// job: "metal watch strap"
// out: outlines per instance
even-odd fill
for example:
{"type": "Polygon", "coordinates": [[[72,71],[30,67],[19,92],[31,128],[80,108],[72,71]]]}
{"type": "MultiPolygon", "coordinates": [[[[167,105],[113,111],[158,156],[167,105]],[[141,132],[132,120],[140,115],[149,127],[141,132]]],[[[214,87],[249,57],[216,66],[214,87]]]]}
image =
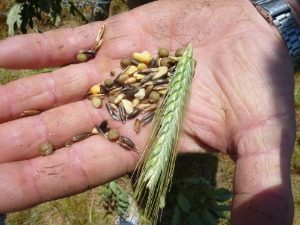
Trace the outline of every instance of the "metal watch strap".
{"type": "Polygon", "coordinates": [[[300,27],[297,23],[295,19],[293,18],[291,10],[290,5],[282,0],[257,0],[255,1],[251,1],[252,3],[263,16],[271,23],[277,28],[286,44],[289,52],[292,57],[295,67],[300,64],[300,27]]]}

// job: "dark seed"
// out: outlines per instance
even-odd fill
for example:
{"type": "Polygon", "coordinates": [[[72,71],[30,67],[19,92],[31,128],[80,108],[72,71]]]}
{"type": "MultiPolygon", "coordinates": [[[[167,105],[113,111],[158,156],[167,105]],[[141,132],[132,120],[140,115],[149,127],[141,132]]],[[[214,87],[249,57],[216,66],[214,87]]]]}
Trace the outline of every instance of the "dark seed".
{"type": "Polygon", "coordinates": [[[134,97],[134,93],[135,95],[139,90],[138,88],[130,85],[125,86],[123,89],[122,87],[122,91],[125,95],[125,98],[129,99],[134,97]]]}
{"type": "Polygon", "coordinates": [[[152,80],[152,79],[155,74],[156,73],[152,73],[150,74],[149,74],[143,78],[140,82],[142,84],[147,83],[147,82],[152,80]]]}
{"type": "Polygon", "coordinates": [[[132,58],[131,57],[131,61],[133,65],[138,66],[138,64],[141,63],[136,60],[137,59],[132,58]]]}
{"type": "Polygon", "coordinates": [[[107,120],[104,120],[104,122],[103,120],[99,126],[96,126],[97,131],[100,133],[104,134],[108,132],[110,128],[109,129],[107,120]]]}
{"type": "Polygon", "coordinates": [[[159,48],[158,52],[158,56],[162,58],[164,57],[168,57],[169,55],[169,50],[165,48],[159,48]]]}
{"type": "Polygon", "coordinates": [[[106,94],[110,93],[109,92],[109,88],[105,87],[107,86],[101,85],[100,86],[101,93],[106,94]]]}
{"type": "Polygon", "coordinates": [[[152,58],[148,66],[149,68],[153,68],[156,67],[157,61],[157,60],[153,58],[153,60],[152,58]]]}
{"type": "Polygon", "coordinates": [[[107,110],[112,118],[115,120],[120,121],[121,120],[118,112],[119,111],[115,111],[110,105],[106,103],[106,106],[107,110]]]}

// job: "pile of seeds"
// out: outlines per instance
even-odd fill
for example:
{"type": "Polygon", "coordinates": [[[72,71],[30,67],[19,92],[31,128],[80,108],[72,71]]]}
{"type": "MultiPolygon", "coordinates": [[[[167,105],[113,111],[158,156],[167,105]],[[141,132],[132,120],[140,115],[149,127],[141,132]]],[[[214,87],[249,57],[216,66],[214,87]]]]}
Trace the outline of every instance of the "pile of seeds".
{"type": "Polygon", "coordinates": [[[156,110],[162,102],[167,90],[170,80],[174,73],[179,59],[183,53],[183,48],[176,51],[175,56],[170,56],[168,49],[160,48],[156,57],[146,51],[133,53],[131,57],[125,57],[121,60],[120,64],[123,70],[115,77],[114,72],[111,72],[111,78],[107,78],[101,83],[91,87],[87,97],[91,102],[94,107],[99,108],[104,104],[112,119],[120,121],[125,124],[127,120],[135,118],[134,129],[136,133],[140,132],[141,128],[145,126],[151,122],[154,116],[156,110]]]}

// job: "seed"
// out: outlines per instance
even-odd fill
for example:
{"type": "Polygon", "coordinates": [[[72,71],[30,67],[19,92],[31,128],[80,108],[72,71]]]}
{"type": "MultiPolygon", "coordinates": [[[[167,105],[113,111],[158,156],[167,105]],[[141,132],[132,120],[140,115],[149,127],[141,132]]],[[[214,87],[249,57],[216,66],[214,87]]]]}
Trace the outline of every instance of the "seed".
{"type": "Polygon", "coordinates": [[[22,111],[24,112],[19,115],[23,117],[29,116],[32,116],[40,114],[42,112],[40,110],[36,110],[32,109],[33,110],[28,110],[22,111]]]}
{"type": "Polygon", "coordinates": [[[120,104],[118,109],[120,117],[122,123],[123,123],[124,125],[127,120],[127,116],[126,111],[123,105],[124,104],[120,104]]]}
{"type": "Polygon", "coordinates": [[[165,66],[170,67],[176,64],[178,62],[174,60],[169,57],[164,57],[166,58],[162,58],[159,62],[160,67],[161,66],[165,66]]]}
{"type": "Polygon", "coordinates": [[[108,124],[107,120],[103,120],[105,121],[102,121],[100,125],[96,127],[97,131],[102,134],[106,134],[110,129],[108,125],[108,124]]]}
{"type": "Polygon", "coordinates": [[[131,150],[137,150],[135,151],[139,152],[138,148],[136,146],[133,142],[132,140],[127,137],[121,135],[118,141],[116,142],[126,149],[131,150]]]}
{"type": "Polygon", "coordinates": [[[91,133],[92,135],[96,135],[100,133],[97,129],[96,127],[92,129],[91,133]]]}
{"type": "Polygon", "coordinates": [[[86,54],[82,53],[78,53],[76,57],[78,62],[83,63],[81,62],[86,62],[88,60],[88,56],[86,54]]]}
{"type": "Polygon", "coordinates": [[[165,95],[167,93],[167,89],[163,90],[159,90],[158,93],[162,95],[165,95]]]}
{"type": "Polygon", "coordinates": [[[182,57],[184,52],[184,49],[180,48],[182,49],[177,49],[175,53],[175,56],[178,57],[182,57]]]}
{"type": "Polygon", "coordinates": [[[116,98],[116,96],[114,95],[109,95],[108,98],[108,102],[113,103],[114,103],[114,102],[116,98]]]}
{"type": "Polygon", "coordinates": [[[114,88],[109,91],[109,95],[112,95],[118,93],[121,89],[121,87],[116,87],[118,88],[114,88]]]}
{"type": "Polygon", "coordinates": [[[109,103],[110,107],[114,110],[118,110],[118,107],[113,103],[109,103]]]}
{"type": "Polygon", "coordinates": [[[154,102],[155,102],[159,101],[160,97],[159,93],[155,91],[152,91],[149,95],[149,99],[154,102]]]}
{"type": "Polygon", "coordinates": [[[155,113],[154,112],[150,112],[146,114],[145,114],[143,118],[141,120],[142,126],[146,126],[148,124],[153,120],[155,113]]]}
{"type": "Polygon", "coordinates": [[[83,133],[78,135],[77,135],[72,138],[73,143],[74,142],[78,142],[83,140],[91,136],[91,133],[83,133]]]}
{"type": "Polygon", "coordinates": [[[106,102],[106,106],[107,110],[112,118],[115,120],[119,121],[120,119],[119,113],[115,110],[108,104],[106,102]]]}
{"type": "Polygon", "coordinates": [[[125,70],[125,74],[130,75],[137,71],[137,67],[132,65],[130,66],[125,70]]]}
{"type": "Polygon", "coordinates": [[[50,143],[48,142],[46,142],[41,145],[40,146],[39,151],[42,156],[46,156],[52,154],[54,151],[54,146],[50,143]]]}
{"type": "Polygon", "coordinates": [[[137,104],[136,108],[142,110],[146,109],[146,108],[151,106],[151,104],[147,103],[142,103],[138,105],[137,104]]]}
{"type": "Polygon", "coordinates": [[[142,111],[136,108],[134,108],[133,112],[128,115],[127,118],[130,119],[131,119],[137,116],[137,115],[142,111]]]}
{"type": "Polygon", "coordinates": [[[134,125],[134,129],[137,134],[140,132],[142,124],[140,119],[136,119],[134,125]]]}
{"type": "Polygon", "coordinates": [[[136,80],[142,80],[145,76],[145,75],[137,73],[133,73],[135,74],[133,75],[136,80]]]}
{"type": "Polygon", "coordinates": [[[136,78],[134,77],[130,77],[123,83],[128,84],[132,84],[136,82],[136,78]]]}
{"type": "Polygon", "coordinates": [[[152,79],[154,75],[154,73],[151,73],[147,75],[143,78],[142,79],[140,82],[142,84],[143,84],[151,80],[152,80],[152,79]]]}
{"type": "Polygon", "coordinates": [[[158,69],[157,73],[154,75],[152,79],[154,79],[152,80],[160,78],[167,74],[168,70],[168,67],[166,66],[160,66],[158,69]]]}
{"type": "Polygon", "coordinates": [[[96,108],[100,108],[102,106],[102,102],[101,98],[97,97],[92,97],[91,101],[93,106],[96,108]]]}
{"type": "Polygon", "coordinates": [[[135,98],[135,100],[134,98],[132,102],[134,108],[135,107],[140,103],[140,100],[135,98]]]}
{"type": "Polygon", "coordinates": [[[157,60],[153,58],[149,63],[148,66],[149,68],[153,68],[156,67],[157,63],[157,60]]]}
{"type": "Polygon", "coordinates": [[[117,80],[121,82],[125,82],[129,77],[128,74],[123,74],[119,76],[117,80]]]}
{"type": "Polygon", "coordinates": [[[168,57],[169,55],[169,50],[165,48],[159,48],[158,52],[158,56],[162,58],[164,57],[168,57]]]}
{"type": "Polygon", "coordinates": [[[120,135],[119,131],[116,129],[110,129],[108,132],[107,136],[108,140],[113,141],[117,141],[119,139],[120,135]]]}
{"type": "Polygon", "coordinates": [[[100,85],[98,83],[97,85],[93,85],[90,89],[90,93],[94,95],[99,94],[101,91],[100,85]]]}
{"type": "Polygon", "coordinates": [[[141,89],[140,88],[138,92],[134,94],[134,97],[139,100],[140,100],[144,99],[145,95],[145,90],[146,89],[142,88],[141,89]]]}
{"type": "Polygon", "coordinates": [[[141,62],[139,62],[133,58],[131,58],[132,65],[139,66],[137,65],[141,62]]]}
{"type": "Polygon", "coordinates": [[[121,101],[125,96],[125,94],[121,93],[123,94],[119,94],[114,101],[115,104],[118,104],[120,101],[121,103],[121,101]]]}
{"type": "Polygon", "coordinates": [[[133,109],[132,101],[131,103],[129,100],[125,99],[123,99],[122,102],[123,105],[127,114],[128,114],[132,113],[133,109]]]}
{"type": "Polygon", "coordinates": [[[158,85],[154,87],[153,86],[153,91],[157,91],[164,90],[168,88],[169,84],[161,84],[163,85],[158,85]]]}
{"type": "Polygon", "coordinates": [[[139,70],[146,69],[147,67],[148,66],[144,63],[138,63],[137,68],[139,70]]]}
{"type": "Polygon", "coordinates": [[[124,69],[131,65],[131,59],[128,57],[123,57],[120,63],[121,67],[124,69]]]}
{"type": "Polygon", "coordinates": [[[122,89],[123,94],[125,94],[125,97],[129,99],[129,98],[133,98],[134,96],[139,90],[138,88],[130,85],[128,85],[123,88],[122,89]]]}
{"type": "Polygon", "coordinates": [[[150,106],[146,108],[145,108],[143,112],[147,112],[152,111],[157,109],[158,105],[159,104],[154,104],[150,106]]]}
{"type": "Polygon", "coordinates": [[[111,79],[106,79],[104,82],[105,86],[109,88],[110,88],[114,85],[114,81],[111,79]]]}
{"type": "Polygon", "coordinates": [[[147,97],[149,95],[152,90],[154,86],[155,85],[150,85],[146,88],[145,95],[147,97]]]}
{"type": "Polygon", "coordinates": [[[152,57],[151,53],[147,52],[149,51],[144,51],[141,53],[137,52],[133,53],[132,58],[138,61],[139,62],[147,64],[150,62],[153,57],[152,57]]]}

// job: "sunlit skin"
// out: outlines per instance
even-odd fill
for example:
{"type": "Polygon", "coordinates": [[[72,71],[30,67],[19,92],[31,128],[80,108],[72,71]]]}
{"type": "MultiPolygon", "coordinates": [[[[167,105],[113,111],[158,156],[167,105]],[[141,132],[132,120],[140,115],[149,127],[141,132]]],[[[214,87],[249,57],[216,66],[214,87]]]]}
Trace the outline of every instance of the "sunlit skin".
{"type": "MultiPolygon", "coordinates": [[[[111,18],[105,22],[106,28],[103,39],[103,44],[96,58],[86,63],[67,65],[75,62],[78,50],[93,48],[95,41],[95,37],[102,23],[93,23],[81,27],[13,37],[0,42],[0,66],[6,68],[38,68],[54,66],[64,66],[53,72],[34,76],[9,83],[0,87],[0,144],[0,214],[30,207],[39,203],[78,193],[117,178],[133,170],[139,158],[138,153],[128,151],[100,136],[94,136],[68,147],[60,147],[73,136],[90,130],[104,119],[110,118],[105,109],[98,110],[92,107],[89,101],[82,100],[92,85],[107,78],[111,69],[118,68],[121,57],[136,51],[148,50],[155,55],[159,47],[166,47],[172,52],[192,41],[197,64],[196,71],[187,105],[181,135],[180,152],[191,152],[216,151],[229,154],[235,161],[234,194],[232,209],[232,224],[237,225],[287,225],[292,224],[293,212],[289,166],[295,135],[295,122],[293,94],[293,65],[285,45],[278,32],[263,19],[248,0],[180,1],[165,0],[146,5],[131,11],[111,18]],[[47,140],[59,148],[52,156],[39,157],[38,147],[47,140]],[[27,109],[38,109],[44,111],[39,115],[18,119],[20,114],[27,109]]],[[[146,142],[148,126],[139,136],[135,134],[132,122],[123,126],[118,122],[109,121],[112,127],[120,127],[121,132],[129,137],[142,149],[146,142]]]]}

